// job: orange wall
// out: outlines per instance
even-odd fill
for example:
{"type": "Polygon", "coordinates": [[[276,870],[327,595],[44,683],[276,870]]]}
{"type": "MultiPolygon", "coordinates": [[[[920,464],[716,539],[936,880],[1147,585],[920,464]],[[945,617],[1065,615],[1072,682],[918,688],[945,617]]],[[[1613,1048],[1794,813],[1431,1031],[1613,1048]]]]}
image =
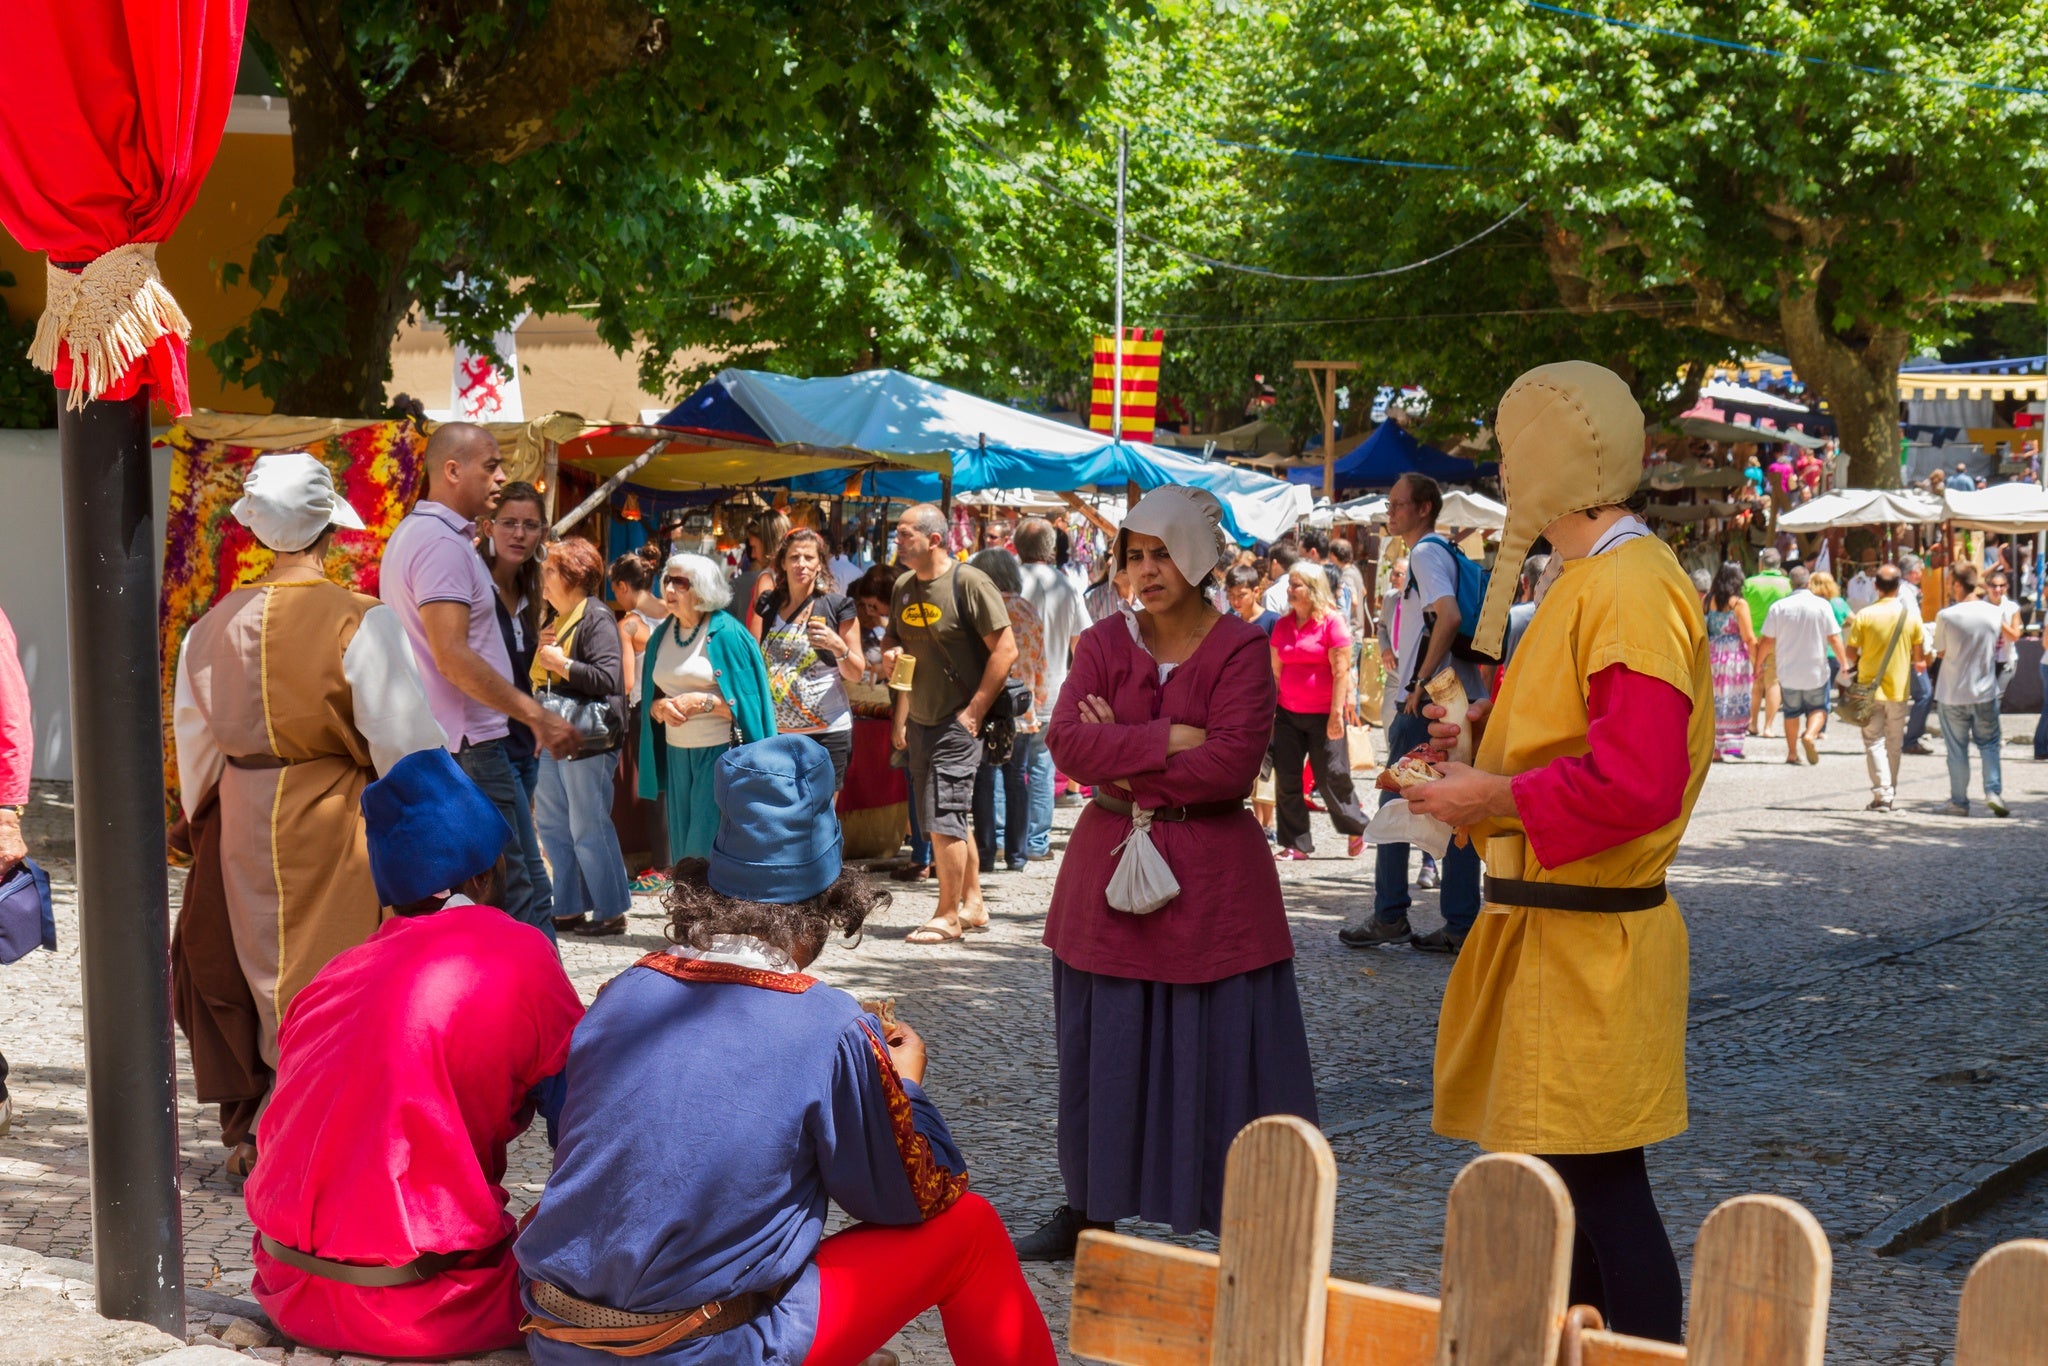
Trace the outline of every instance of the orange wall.
{"type": "MultiPolygon", "coordinates": [[[[290,138],[271,134],[228,133],[192,209],[158,253],[164,279],[193,324],[191,379],[192,401],[196,407],[269,413],[270,402],[255,391],[228,386],[201,351],[201,343],[219,339],[260,303],[260,296],[245,284],[230,288],[221,282],[221,267],[231,261],[246,265],[256,240],[276,223],[278,205],[292,183],[290,138]]],[[[18,284],[0,292],[11,317],[32,318],[42,310],[45,263],[0,232],[0,269],[12,272],[18,284]]]]}

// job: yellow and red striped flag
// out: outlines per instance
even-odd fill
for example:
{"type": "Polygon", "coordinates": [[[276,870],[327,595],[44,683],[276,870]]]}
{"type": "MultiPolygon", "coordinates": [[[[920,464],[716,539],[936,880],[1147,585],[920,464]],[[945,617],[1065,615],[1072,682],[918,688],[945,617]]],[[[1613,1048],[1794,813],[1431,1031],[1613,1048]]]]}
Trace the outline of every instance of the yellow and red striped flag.
{"type": "MultiPolygon", "coordinates": [[[[1128,328],[1122,349],[1122,434],[1126,440],[1149,442],[1154,433],[1159,370],[1163,348],[1163,331],[1154,328],[1147,337],[1145,328],[1128,328]]],[[[1112,431],[1112,411],[1116,372],[1115,337],[1095,336],[1089,429],[1106,433],[1112,431]]]]}

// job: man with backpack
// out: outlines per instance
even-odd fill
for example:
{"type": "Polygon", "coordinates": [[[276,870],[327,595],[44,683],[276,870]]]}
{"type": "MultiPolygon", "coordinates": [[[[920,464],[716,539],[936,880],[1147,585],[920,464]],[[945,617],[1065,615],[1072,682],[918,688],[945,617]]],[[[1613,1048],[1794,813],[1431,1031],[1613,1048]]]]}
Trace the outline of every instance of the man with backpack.
{"type": "MultiPolygon", "coordinates": [[[[1399,638],[1392,642],[1396,658],[1387,685],[1395,708],[1388,729],[1388,764],[1429,740],[1423,683],[1448,665],[1474,701],[1485,697],[1476,663],[1454,652],[1461,630],[1469,637],[1485,590],[1485,574],[1434,528],[1443,504],[1441,488],[1431,479],[1411,472],[1399,478],[1388,495],[1388,531],[1409,546],[1407,585],[1403,592],[1399,638]],[[1474,605],[1471,612],[1461,609],[1461,601],[1474,605]]],[[[1374,915],[1363,924],[1338,932],[1347,946],[1363,948],[1405,942],[1422,951],[1455,954],[1475,921],[1480,907],[1480,863],[1475,849],[1453,843],[1441,863],[1442,928],[1425,935],[1414,934],[1409,923],[1408,845],[1377,845],[1374,915]]],[[[1382,792],[1382,805],[1394,795],[1382,792]]]]}

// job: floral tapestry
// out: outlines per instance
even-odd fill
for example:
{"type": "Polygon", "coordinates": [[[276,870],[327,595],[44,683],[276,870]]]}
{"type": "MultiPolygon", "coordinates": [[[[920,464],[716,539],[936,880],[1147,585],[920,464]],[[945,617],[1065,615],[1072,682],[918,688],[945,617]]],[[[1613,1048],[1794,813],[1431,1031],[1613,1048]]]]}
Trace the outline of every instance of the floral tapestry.
{"type": "MultiPolygon", "coordinates": [[[[161,678],[167,820],[179,813],[179,786],[171,722],[177,657],[187,630],[220,598],[267,571],[273,556],[231,514],[249,468],[265,450],[198,439],[177,425],[162,440],[173,449],[160,602],[161,678]]],[[[370,596],[379,595],[379,568],[385,543],[414,501],[422,479],[426,434],[409,419],[367,425],[305,447],[332,471],[338,488],[365,523],[364,531],[340,530],[333,538],[324,567],[329,579],[370,596]]]]}

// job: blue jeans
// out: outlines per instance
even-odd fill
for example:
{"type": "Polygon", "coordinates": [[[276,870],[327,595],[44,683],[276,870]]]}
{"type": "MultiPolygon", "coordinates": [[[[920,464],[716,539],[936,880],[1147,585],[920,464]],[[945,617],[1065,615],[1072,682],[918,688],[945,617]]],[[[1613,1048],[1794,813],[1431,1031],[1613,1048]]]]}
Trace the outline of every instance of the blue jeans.
{"type": "MultiPolygon", "coordinates": [[[[1453,936],[1462,937],[1470,931],[1479,913],[1481,864],[1475,848],[1452,843],[1441,862],[1440,904],[1446,928],[1453,936]]],[[[1404,919],[1411,905],[1408,877],[1409,846],[1405,844],[1380,844],[1376,847],[1375,886],[1375,917],[1383,923],[1392,924],[1404,919]]],[[[1390,764],[1428,739],[1427,719],[1396,708],[1388,729],[1387,758],[1390,764]]],[[[1395,794],[1382,792],[1379,805],[1393,800],[1395,794]]]]}
{"type": "Polygon", "coordinates": [[[2033,748],[2033,757],[2037,760],[2048,760],[2048,654],[2044,656],[2039,666],[2041,678],[2043,698],[2041,710],[2034,733],[2033,748]]]}
{"type": "Polygon", "coordinates": [[[1915,669],[1909,671],[1911,707],[1902,744],[1908,748],[1920,743],[1924,737],[1928,715],[1933,703],[1933,683],[1928,673],[1915,669]]]}
{"type": "Polygon", "coordinates": [[[931,844],[921,828],[920,807],[915,774],[907,771],[909,819],[909,856],[912,866],[921,868],[930,866],[933,861],[931,844]]]}
{"type": "Polygon", "coordinates": [[[534,822],[553,871],[553,909],[557,916],[592,914],[602,921],[625,915],[632,899],[622,852],[610,817],[613,783],[620,757],[616,751],[562,762],[543,752],[539,757],[539,775],[534,801],[534,822]]]}
{"type": "Polygon", "coordinates": [[[1028,855],[1035,858],[1049,854],[1055,803],[1054,799],[1055,765],[1041,731],[1032,735],[1032,750],[1028,766],[1028,789],[1027,793],[1029,817],[1026,830],[1025,848],[1028,855]]]}
{"type": "Polygon", "coordinates": [[[1988,798],[2002,793],[2000,703],[1995,699],[1975,704],[1942,704],[1940,708],[1952,803],[1967,807],[1970,770],[1969,749],[1974,743],[1981,757],[1983,788],[1988,798]]]}
{"type": "Polygon", "coordinates": [[[977,770],[973,801],[974,835],[981,864],[989,865],[999,859],[1010,864],[1020,864],[1025,861],[1028,833],[1029,803],[1026,788],[1033,748],[1043,746],[1040,733],[1017,733],[1009,760],[998,768],[985,762],[977,770]]]}
{"type": "Polygon", "coordinates": [[[475,744],[466,742],[455,756],[458,764],[492,802],[513,832],[505,851],[504,887],[501,909],[517,921],[538,927],[553,940],[552,897],[546,881],[533,875],[541,856],[527,793],[505,750],[502,738],[475,744]]]}

